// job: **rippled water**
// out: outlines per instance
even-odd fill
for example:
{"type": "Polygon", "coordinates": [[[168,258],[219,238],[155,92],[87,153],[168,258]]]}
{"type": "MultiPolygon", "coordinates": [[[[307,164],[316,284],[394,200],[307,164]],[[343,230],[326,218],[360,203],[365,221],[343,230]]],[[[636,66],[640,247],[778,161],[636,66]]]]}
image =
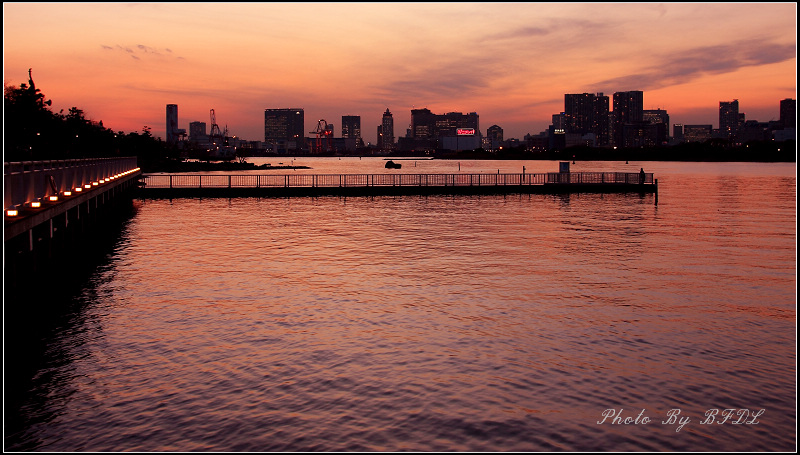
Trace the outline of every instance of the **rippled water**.
{"type": "MultiPolygon", "coordinates": [[[[84,451],[792,451],[796,443],[796,185],[795,164],[579,163],[572,170],[648,170],[659,178],[658,205],[652,195],[613,194],[340,198],[140,200],[114,251],[42,341],[41,358],[13,412],[6,409],[6,450],[84,451]],[[739,424],[701,424],[708,409],[750,409],[739,424]],[[609,408],[640,421],[629,424],[598,423],[609,408]],[[672,408],[691,420],[683,426],[664,422],[672,408]]],[[[553,171],[554,162],[417,162],[418,172],[455,172],[456,164],[465,172],[553,171]]],[[[311,160],[316,173],[368,172],[376,162],[311,160]]],[[[404,161],[404,172],[414,172],[410,161],[404,161]]]]}

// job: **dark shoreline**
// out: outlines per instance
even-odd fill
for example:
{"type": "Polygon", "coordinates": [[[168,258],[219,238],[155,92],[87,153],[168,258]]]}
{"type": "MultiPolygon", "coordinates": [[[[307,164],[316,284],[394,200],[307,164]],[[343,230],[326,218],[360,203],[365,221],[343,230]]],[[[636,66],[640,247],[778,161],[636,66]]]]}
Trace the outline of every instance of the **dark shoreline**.
{"type": "MultiPolygon", "coordinates": [[[[387,160],[416,159],[457,160],[513,160],[546,161],[622,161],[709,162],[796,163],[797,152],[796,141],[791,140],[782,142],[763,141],[732,147],[719,142],[689,143],[666,147],[612,149],[576,146],[561,150],[537,151],[518,147],[492,152],[481,149],[456,152],[439,151],[435,152],[405,151],[396,151],[387,155],[362,154],[335,154],[313,155],[300,153],[289,155],[267,155],[271,158],[286,161],[297,158],[323,157],[379,157],[387,160]]],[[[253,163],[235,161],[221,162],[172,160],[163,158],[150,162],[140,163],[143,172],[195,172],[218,171],[277,170],[310,169],[306,166],[274,165],[269,164],[257,165],[253,163]]]]}
{"type": "Polygon", "coordinates": [[[297,166],[281,165],[275,166],[268,164],[257,165],[253,163],[227,162],[207,162],[203,161],[197,162],[176,161],[164,161],[147,167],[142,170],[145,172],[167,172],[171,173],[178,172],[196,172],[219,171],[269,170],[280,170],[311,169],[307,166],[297,166]]]}

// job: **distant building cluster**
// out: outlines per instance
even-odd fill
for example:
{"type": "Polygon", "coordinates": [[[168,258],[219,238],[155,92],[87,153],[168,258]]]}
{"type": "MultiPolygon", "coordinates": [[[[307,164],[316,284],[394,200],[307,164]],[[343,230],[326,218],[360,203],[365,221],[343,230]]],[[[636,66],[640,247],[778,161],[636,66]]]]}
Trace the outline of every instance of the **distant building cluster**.
{"type": "Polygon", "coordinates": [[[395,152],[411,152],[462,151],[480,149],[491,151],[523,146],[528,150],[560,150],[574,146],[617,148],[644,148],[721,139],[737,146],[752,141],[796,139],[796,99],[780,100],[780,120],[767,122],[746,119],[745,114],[739,111],[739,100],[719,101],[719,126],[716,130],[709,124],[673,124],[670,132],[669,114],[663,109],[645,110],[642,91],[621,91],[610,97],[600,93],[564,94],[564,111],[553,115],[548,130],[535,135],[528,134],[522,139],[504,138],[502,126],[491,125],[484,136],[481,132],[478,113],[453,112],[437,114],[425,108],[411,110],[411,121],[403,136],[396,137],[393,114],[386,109],[377,128],[377,144],[365,144],[361,136],[361,116],[344,114],[341,119],[341,137],[334,137],[334,125],[320,119],[315,131],[306,132],[304,110],[300,108],[284,108],[264,109],[264,141],[248,141],[234,137],[220,137],[212,112],[212,134],[206,133],[206,122],[190,122],[188,138],[185,129],[178,129],[177,104],[167,104],[167,143],[211,151],[222,148],[245,149],[254,156],[263,153],[288,154],[324,154],[357,152],[365,154],[387,154],[395,152]]]}

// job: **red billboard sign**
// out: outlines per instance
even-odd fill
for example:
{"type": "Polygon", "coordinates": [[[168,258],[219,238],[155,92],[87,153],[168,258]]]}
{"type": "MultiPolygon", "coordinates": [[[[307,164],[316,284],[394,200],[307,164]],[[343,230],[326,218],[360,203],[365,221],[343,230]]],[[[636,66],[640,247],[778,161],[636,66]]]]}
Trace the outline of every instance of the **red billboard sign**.
{"type": "Polygon", "coordinates": [[[475,133],[475,129],[471,128],[463,128],[461,129],[457,129],[457,135],[474,135],[475,133]]]}

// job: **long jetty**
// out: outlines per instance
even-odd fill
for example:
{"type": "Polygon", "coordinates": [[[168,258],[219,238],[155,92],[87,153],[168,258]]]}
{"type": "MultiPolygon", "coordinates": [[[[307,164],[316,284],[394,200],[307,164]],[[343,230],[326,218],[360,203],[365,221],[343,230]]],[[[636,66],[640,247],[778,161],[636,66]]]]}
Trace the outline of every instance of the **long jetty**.
{"type": "Polygon", "coordinates": [[[6,288],[38,287],[43,279],[49,282],[67,276],[87,259],[89,251],[98,246],[100,238],[113,230],[107,229],[131,204],[141,172],[137,165],[137,157],[106,158],[13,162],[4,162],[4,284],[6,288]]]}
{"type": "Polygon", "coordinates": [[[279,175],[257,174],[143,174],[140,178],[140,196],[148,198],[220,197],[286,197],[319,196],[353,196],[461,194],[558,194],[587,192],[604,193],[657,193],[658,182],[652,173],[594,172],[552,172],[548,173],[446,174],[291,174],[279,175]]]}

